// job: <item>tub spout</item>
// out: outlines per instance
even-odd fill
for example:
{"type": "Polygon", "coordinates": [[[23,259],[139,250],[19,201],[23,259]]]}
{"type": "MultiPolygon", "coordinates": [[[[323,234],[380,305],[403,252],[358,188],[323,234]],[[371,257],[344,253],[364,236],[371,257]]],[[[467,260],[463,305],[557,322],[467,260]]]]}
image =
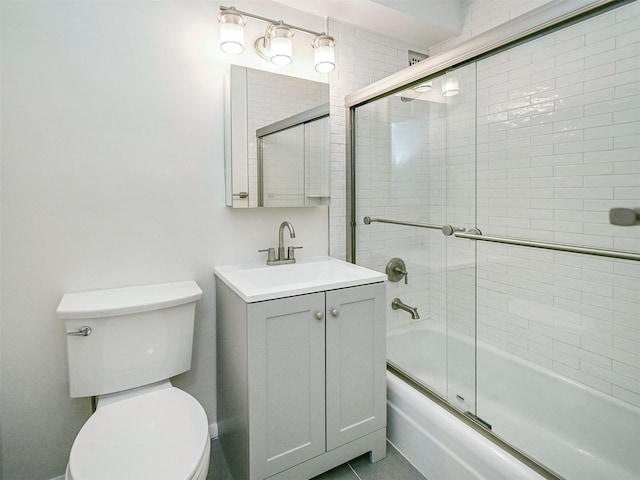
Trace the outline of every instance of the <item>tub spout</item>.
{"type": "Polygon", "coordinates": [[[417,310],[417,307],[412,307],[404,303],[398,298],[396,296],[391,303],[391,305],[394,310],[401,309],[410,313],[413,320],[414,319],[418,319],[420,318],[417,310]]]}

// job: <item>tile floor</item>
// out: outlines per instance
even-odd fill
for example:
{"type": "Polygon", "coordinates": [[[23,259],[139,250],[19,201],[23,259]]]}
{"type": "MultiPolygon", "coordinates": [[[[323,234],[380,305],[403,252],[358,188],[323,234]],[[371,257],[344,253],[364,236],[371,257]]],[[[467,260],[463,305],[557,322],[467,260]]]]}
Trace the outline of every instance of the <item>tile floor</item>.
{"type": "MultiPolygon", "coordinates": [[[[386,458],[374,464],[369,463],[368,454],[359,457],[317,477],[313,480],[426,480],[393,446],[387,443],[387,454],[386,458]]],[[[212,440],[210,467],[207,480],[246,480],[244,479],[232,479],[228,469],[218,440],[212,440]]]]}

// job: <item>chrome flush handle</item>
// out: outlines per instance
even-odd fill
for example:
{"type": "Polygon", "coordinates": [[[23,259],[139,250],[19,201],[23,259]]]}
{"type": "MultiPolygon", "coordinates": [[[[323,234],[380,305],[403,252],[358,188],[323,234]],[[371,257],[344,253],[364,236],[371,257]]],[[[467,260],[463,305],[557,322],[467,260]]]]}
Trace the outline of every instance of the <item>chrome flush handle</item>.
{"type": "Polygon", "coordinates": [[[66,336],[84,336],[84,337],[88,336],[92,334],[92,330],[91,327],[87,326],[81,326],[77,331],[71,332],[67,332],[66,336]]]}

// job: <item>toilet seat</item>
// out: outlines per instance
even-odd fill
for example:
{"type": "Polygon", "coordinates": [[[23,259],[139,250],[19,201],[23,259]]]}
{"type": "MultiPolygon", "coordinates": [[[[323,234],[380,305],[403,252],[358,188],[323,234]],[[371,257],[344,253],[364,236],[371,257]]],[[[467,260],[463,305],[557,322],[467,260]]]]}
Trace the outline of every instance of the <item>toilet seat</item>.
{"type": "Polygon", "coordinates": [[[200,479],[203,470],[205,479],[208,465],[210,440],[206,415],[202,407],[193,397],[173,386],[109,403],[99,407],[82,428],[72,446],[67,472],[67,480],[152,480],[191,480],[200,479]]]}

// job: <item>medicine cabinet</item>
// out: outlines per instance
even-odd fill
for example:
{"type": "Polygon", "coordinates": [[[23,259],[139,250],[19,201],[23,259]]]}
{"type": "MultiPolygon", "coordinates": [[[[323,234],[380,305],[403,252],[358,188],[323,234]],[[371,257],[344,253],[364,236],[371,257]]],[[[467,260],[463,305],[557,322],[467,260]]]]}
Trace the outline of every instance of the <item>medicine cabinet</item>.
{"type": "Polygon", "coordinates": [[[225,79],[225,157],[226,205],[236,208],[317,206],[329,205],[330,189],[329,133],[329,86],[324,83],[232,65],[225,79]]]}

